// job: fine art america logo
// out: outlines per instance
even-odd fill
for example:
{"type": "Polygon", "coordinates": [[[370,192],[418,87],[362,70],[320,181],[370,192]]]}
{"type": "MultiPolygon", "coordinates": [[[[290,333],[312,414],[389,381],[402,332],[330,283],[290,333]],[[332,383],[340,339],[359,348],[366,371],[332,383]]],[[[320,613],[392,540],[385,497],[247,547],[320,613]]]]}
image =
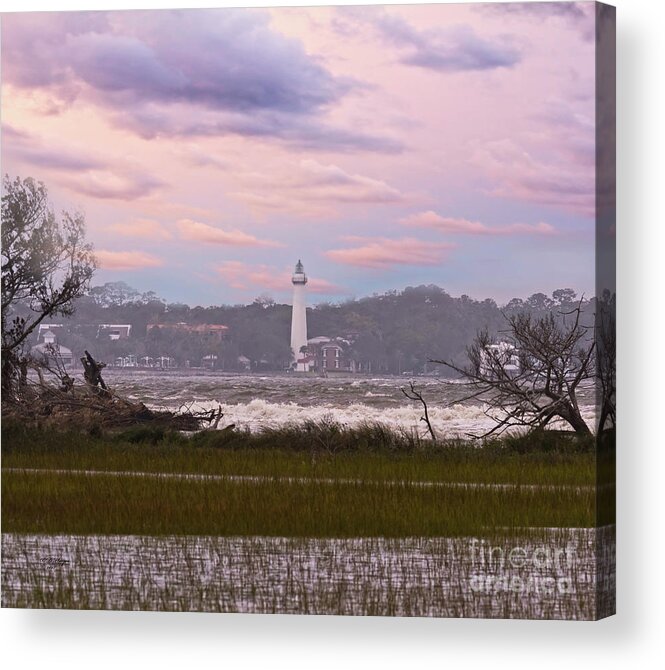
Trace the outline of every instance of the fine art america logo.
{"type": "Polygon", "coordinates": [[[470,588],[473,593],[492,595],[504,593],[549,595],[574,593],[576,581],[574,577],[576,570],[577,558],[574,546],[570,544],[562,547],[554,547],[543,545],[519,546],[507,546],[491,545],[483,540],[472,538],[468,547],[471,569],[470,588]]]}

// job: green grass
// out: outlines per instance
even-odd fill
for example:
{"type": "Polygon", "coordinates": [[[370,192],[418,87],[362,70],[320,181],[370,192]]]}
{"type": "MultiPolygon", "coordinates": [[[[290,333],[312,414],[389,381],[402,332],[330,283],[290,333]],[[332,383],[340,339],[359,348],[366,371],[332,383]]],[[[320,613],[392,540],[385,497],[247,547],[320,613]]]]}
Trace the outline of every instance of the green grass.
{"type": "Polygon", "coordinates": [[[594,524],[594,497],[591,490],[566,489],[562,490],[520,489],[509,490],[465,489],[409,485],[329,483],[266,481],[262,482],[158,479],[108,475],[92,476],[48,473],[44,474],[2,473],[2,531],[6,532],[62,534],[223,535],[256,535],[302,537],[356,537],[453,536],[507,527],[588,527],[594,524]]]}
{"type": "Polygon", "coordinates": [[[595,509],[596,453],[566,436],[540,436],[530,451],[523,438],[484,445],[457,443],[433,444],[371,426],[353,431],[329,424],[311,425],[255,435],[244,432],[209,432],[190,437],[141,429],[112,436],[49,432],[13,425],[3,426],[2,531],[16,533],[113,534],[265,535],[298,537],[455,536],[508,528],[593,527],[597,516],[610,523],[612,515],[609,504],[604,510],[595,509]],[[110,475],[95,476],[50,472],[34,474],[8,471],[12,468],[124,471],[259,476],[262,480],[192,480],[110,475]],[[437,487],[418,486],[421,481],[436,482],[510,483],[521,485],[512,489],[437,487]],[[287,482],[279,477],[305,478],[287,482]],[[324,483],[306,478],[333,480],[324,483]]]}
{"type": "Polygon", "coordinates": [[[568,438],[561,438],[544,448],[529,451],[524,448],[524,438],[492,442],[481,447],[476,443],[448,442],[436,444],[421,440],[409,449],[405,439],[378,426],[346,432],[341,438],[354,448],[325,448],[321,445],[332,444],[339,433],[329,425],[313,425],[299,431],[289,428],[256,435],[245,432],[207,432],[188,437],[177,434],[138,429],[107,437],[29,429],[15,426],[3,427],[3,468],[91,469],[95,470],[192,473],[230,475],[337,478],[355,479],[565,485],[594,485],[596,481],[596,454],[586,448],[581,449],[568,438]]]}

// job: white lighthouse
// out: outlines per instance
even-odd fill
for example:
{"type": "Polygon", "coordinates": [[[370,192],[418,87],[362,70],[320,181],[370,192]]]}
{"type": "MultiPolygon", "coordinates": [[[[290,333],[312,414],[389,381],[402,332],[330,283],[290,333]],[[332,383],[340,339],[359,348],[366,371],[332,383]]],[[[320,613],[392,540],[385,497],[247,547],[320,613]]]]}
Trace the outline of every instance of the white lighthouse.
{"type": "Polygon", "coordinates": [[[291,347],[293,352],[296,371],[301,372],[308,371],[309,367],[301,350],[307,343],[306,300],[306,290],[307,278],[301,261],[299,260],[292,275],[293,291],[292,313],[291,336],[291,347]]]}

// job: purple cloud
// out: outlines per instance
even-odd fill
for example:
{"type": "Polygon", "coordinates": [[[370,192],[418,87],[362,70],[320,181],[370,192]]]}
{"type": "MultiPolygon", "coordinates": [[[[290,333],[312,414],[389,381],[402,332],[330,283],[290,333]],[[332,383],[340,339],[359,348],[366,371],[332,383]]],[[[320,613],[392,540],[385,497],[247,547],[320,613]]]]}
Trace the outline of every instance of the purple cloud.
{"type": "Polygon", "coordinates": [[[250,115],[235,113],[216,113],[212,115],[201,114],[199,118],[193,119],[177,110],[151,105],[119,111],[113,117],[114,124],[120,127],[128,128],[146,140],[161,136],[174,137],[198,137],[236,135],[258,139],[275,140],[300,149],[345,152],[364,151],[391,154],[400,153],[406,149],[403,143],[389,136],[376,134],[368,131],[358,131],[332,126],[320,118],[306,115],[290,115],[282,112],[262,110],[250,115]]]}
{"type": "Polygon", "coordinates": [[[542,18],[553,16],[577,19],[583,19],[587,17],[587,13],[579,3],[573,2],[504,2],[500,3],[485,3],[478,8],[484,11],[503,15],[510,14],[514,14],[527,15],[542,18]]]}
{"type": "Polygon", "coordinates": [[[593,20],[594,8],[594,2],[499,2],[497,3],[478,3],[477,10],[503,17],[515,16],[541,22],[553,18],[564,20],[571,26],[578,29],[584,40],[592,40],[595,33],[595,25],[593,20]]]}
{"type": "Polygon", "coordinates": [[[47,146],[37,137],[3,123],[2,127],[4,138],[10,138],[11,142],[3,143],[3,153],[17,161],[41,169],[52,171],[54,179],[73,191],[98,199],[132,200],[146,196],[165,185],[163,181],[145,173],[139,166],[127,161],[103,160],[97,156],[64,145],[56,146],[51,144],[47,146]]]}
{"type": "Polygon", "coordinates": [[[148,138],[160,135],[200,136],[233,134],[277,140],[304,148],[344,150],[349,149],[395,153],[402,150],[402,145],[389,137],[331,126],[324,118],[328,110],[359,83],[332,75],[318,60],[307,55],[301,43],[271,29],[269,13],[263,11],[228,9],[118,13],[110,22],[106,13],[93,19],[84,11],[63,18],[59,15],[39,16],[24,13],[3,18],[3,73],[6,81],[23,88],[43,88],[72,100],[81,95],[112,112],[115,123],[148,138]]]}
{"type": "Polygon", "coordinates": [[[390,13],[381,7],[344,7],[339,10],[344,17],[369,23],[385,42],[410,50],[398,61],[404,64],[438,71],[451,72],[489,70],[505,67],[510,68],[520,62],[521,56],[518,50],[504,38],[487,38],[477,35],[473,29],[467,25],[419,30],[398,15],[390,13]]]}

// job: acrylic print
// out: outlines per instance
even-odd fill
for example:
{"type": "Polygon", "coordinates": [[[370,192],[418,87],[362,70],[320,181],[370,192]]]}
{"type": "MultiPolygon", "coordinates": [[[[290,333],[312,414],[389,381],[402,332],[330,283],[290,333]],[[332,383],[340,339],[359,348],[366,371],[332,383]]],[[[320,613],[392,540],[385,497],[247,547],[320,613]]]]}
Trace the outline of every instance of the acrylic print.
{"type": "Polygon", "coordinates": [[[553,2],[158,11],[15,13],[2,16],[2,607],[266,613],[594,620],[614,613],[614,218],[614,8],[596,3],[553,2]]]}

